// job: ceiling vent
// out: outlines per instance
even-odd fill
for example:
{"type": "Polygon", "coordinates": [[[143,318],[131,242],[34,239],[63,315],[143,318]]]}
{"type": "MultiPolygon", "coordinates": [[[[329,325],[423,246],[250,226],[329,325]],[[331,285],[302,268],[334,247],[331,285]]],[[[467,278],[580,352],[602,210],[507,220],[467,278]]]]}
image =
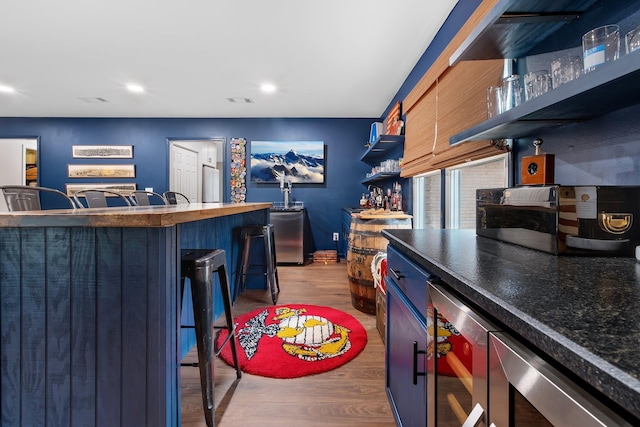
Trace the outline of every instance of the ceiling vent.
{"type": "Polygon", "coordinates": [[[82,97],[77,99],[87,103],[104,103],[108,102],[106,99],[98,97],[82,97]]]}
{"type": "Polygon", "coordinates": [[[233,98],[227,98],[227,100],[231,103],[242,103],[249,104],[253,103],[253,100],[249,98],[240,97],[237,97],[233,98]]]}

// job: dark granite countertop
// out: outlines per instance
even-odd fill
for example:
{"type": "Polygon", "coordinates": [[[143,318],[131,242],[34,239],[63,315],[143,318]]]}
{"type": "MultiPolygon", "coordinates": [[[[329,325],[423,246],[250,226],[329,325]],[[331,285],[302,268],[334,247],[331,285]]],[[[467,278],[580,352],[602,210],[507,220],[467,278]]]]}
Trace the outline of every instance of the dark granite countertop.
{"type": "Polygon", "coordinates": [[[391,244],[416,263],[437,276],[468,303],[527,342],[547,357],[626,409],[640,419],[640,264],[635,258],[554,256],[541,252],[476,236],[474,230],[395,230],[383,230],[383,234],[391,244]]]}

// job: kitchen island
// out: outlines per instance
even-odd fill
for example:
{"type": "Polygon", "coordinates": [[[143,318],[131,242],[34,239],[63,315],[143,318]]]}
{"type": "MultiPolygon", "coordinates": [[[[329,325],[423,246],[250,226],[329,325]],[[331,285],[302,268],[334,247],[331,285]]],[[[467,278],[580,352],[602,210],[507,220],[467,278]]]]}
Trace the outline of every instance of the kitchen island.
{"type": "MultiPolygon", "coordinates": [[[[1,426],[180,426],[180,383],[179,379],[180,335],[179,302],[180,250],[186,248],[219,248],[227,251],[228,270],[235,273],[238,247],[233,230],[244,225],[268,223],[270,203],[206,204],[0,213],[0,286],[1,373],[2,398],[0,420],[1,426]]],[[[222,312],[222,303],[215,303],[215,316],[222,312]]]]}
{"type": "Polygon", "coordinates": [[[618,413],[628,411],[627,417],[635,417],[634,426],[640,418],[640,342],[640,264],[634,258],[554,256],[533,250],[476,236],[474,230],[383,230],[383,234],[394,247],[419,267],[433,274],[466,304],[520,340],[591,393],[600,397],[618,413]]]}

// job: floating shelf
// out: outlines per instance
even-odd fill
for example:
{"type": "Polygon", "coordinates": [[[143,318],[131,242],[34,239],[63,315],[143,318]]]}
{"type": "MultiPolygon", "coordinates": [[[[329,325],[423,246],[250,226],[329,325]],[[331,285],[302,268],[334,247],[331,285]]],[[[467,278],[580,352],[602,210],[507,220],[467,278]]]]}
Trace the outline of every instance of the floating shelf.
{"type": "Polygon", "coordinates": [[[502,0],[494,7],[461,45],[452,55],[449,61],[451,65],[464,60],[518,58],[523,56],[534,47],[551,35],[563,26],[579,17],[597,1],[595,0],[556,0],[552,1],[536,0],[502,0]]]}
{"type": "Polygon", "coordinates": [[[360,160],[365,163],[374,166],[380,163],[380,161],[387,160],[389,153],[402,146],[404,142],[404,135],[381,135],[375,142],[371,144],[367,150],[362,156],[360,160]]]}
{"type": "Polygon", "coordinates": [[[473,140],[498,139],[510,139],[524,137],[546,128],[583,121],[637,104],[640,97],[640,86],[638,82],[640,75],[640,51],[636,51],[612,62],[604,64],[597,69],[529,101],[451,137],[451,145],[473,140]]]}
{"type": "Polygon", "coordinates": [[[369,177],[362,181],[362,185],[367,185],[374,182],[377,182],[396,177],[397,178],[401,177],[400,176],[400,172],[382,172],[375,175],[369,177]]]}

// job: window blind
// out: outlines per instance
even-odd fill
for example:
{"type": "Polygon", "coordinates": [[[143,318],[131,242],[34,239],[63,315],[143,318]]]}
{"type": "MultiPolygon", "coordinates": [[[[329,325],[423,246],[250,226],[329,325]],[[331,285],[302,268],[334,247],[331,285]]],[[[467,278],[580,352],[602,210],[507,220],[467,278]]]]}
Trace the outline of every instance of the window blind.
{"type": "Polygon", "coordinates": [[[490,141],[472,141],[453,146],[449,145],[449,138],[460,131],[486,120],[486,88],[497,84],[501,76],[504,64],[503,59],[459,62],[453,67],[449,66],[449,57],[466,38],[482,19],[496,4],[498,0],[485,0],[479,6],[414,88],[406,97],[403,104],[406,114],[405,144],[401,176],[408,177],[501,153],[490,141]]]}

